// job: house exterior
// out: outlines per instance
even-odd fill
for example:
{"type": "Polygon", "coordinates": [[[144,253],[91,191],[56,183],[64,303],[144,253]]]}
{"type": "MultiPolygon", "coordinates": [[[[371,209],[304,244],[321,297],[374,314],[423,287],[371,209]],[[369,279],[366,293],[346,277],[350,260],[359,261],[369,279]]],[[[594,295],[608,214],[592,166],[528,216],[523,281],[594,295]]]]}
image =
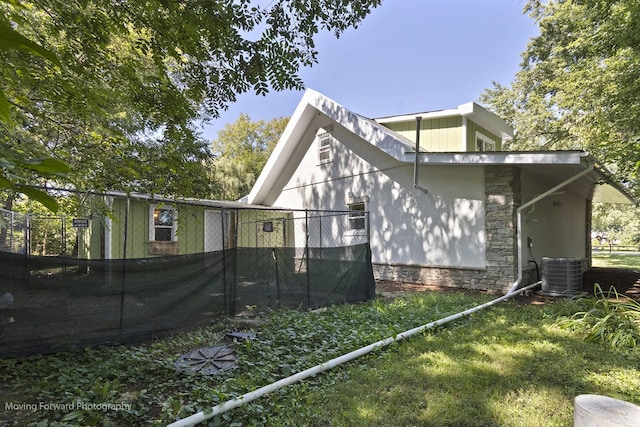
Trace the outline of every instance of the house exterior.
{"type": "Polygon", "coordinates": [[[292,230],[285,229],[285,224],[292,218],[292,213],[232,202],[188,199],[180,200],[145,194],[115,192],[111,191],[96,197],[108,214],[90,216],[86,231],[79,231],[79,257],[89,259],[126,259],[214,252],[236,247],[293,247],[294,237],[292,230]]]}
{"type": "Polygon", "coordinates": [[[571,257],[590,260],[590,223],[592,202],[636,203],[634,199],[620,186],[613,182],[604,168],[589,154],[581,151],[545,152],[502,152],[503,143],[512,137],[514,131],[497,116],[476,103],[468,103],[453,109],[389,117],[372,120],[357,114],[317,92],[307,89],[252,191],[241,202],[292,209],[348,209],[353,213],[349,233],[355,237],[368,227],[375,275],[378,280],[397,280],[502,291],[535,279],[534,259],[539,265],[542,257],[571,257]],[[370,212],[368,224],[361,220],[363,211],[370,212]]]}

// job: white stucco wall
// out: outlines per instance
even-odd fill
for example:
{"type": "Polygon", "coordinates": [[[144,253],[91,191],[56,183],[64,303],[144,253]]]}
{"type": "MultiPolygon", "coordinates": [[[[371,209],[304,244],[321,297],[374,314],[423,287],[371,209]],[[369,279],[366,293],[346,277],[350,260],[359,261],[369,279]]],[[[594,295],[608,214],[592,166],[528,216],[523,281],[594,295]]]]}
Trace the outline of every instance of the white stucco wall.
{"type": "MultiPolygon", "coordinates": [[[[371,241],[373,262],[411,265],[483,268],[485,263],[484,220],[484,171],[482,167],[438,166],[420,166],[419,183],[427,192],[413,188],[413,164],[401,163],[334,123],[333,132],[335,142],[332,148],[332,162],[319,165],[316,141],[312,143],[296,171],[275,198],[273,205],[288,208],[346,210],[349,202],[357,198],[366,199],[366,209],[370,211],[371,241]]],[[[319,121],[312,124],[305,137],[313,139],[317,129],[324,125],[319,121]]]]}
{"type": "MultiPolygon", "coordinates": [[[[526,245],[527,237],[531,237],[533,241],[532,254],[540,266],[542,257],[581,258],[586,257],[586,201],[567,189],[563,189],[537,202],[530,208],[525,209],[522,216],[523,242],[522,254],[525,267],[531,257],[526,245]]],[[[523,204],[550,189],[558,183],[552,184],[538,178],[523,173],[522,180],[522,200],[523,204]]]]}

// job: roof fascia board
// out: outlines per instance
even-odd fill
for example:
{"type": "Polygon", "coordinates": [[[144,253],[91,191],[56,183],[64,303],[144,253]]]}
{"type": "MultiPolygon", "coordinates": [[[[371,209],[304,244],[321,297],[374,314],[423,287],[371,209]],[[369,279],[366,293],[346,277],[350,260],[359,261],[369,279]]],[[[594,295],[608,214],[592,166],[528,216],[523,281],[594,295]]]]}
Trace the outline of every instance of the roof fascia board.
{"type": "Polygon", "coordinates": [[[511,127],[501,118],[475,102],[469,102],[471,103],[464,104],[458,107],[463,117],[467,117],[474,121],[474,122],[500,136],[504,140],[509,140],[513,138],[514,134],[514,129],[511,127]]]}
{"type": "MultiPolygon", "coordinates": [[[[553,165],[578,164],[582,163],[586,161],[587,153],[580,151],[569,151],[565,152],[533,152],[529,153],[517,152],[465,153],[419,153],[419,160],[421,164],[441,164],[445,165],[449,164],[464,165],[511,165],[534,164],[549,164],[553,165]]],[[[402,161],[409,163],[415,161],[415,152],[406,152],[402,161]]]]}
{"type": "Polygon", "coordinates": [[[372,119],[381,124],[401,122],[411,121],[415,121],[416,117],[420,117],[423,119],[430,119],[450,117],[457,116],[461,116],[460,110],[456,108],[457,109],[451,109],[434,111],[410,114],[401,115],[397,116],[391,116],[372,119]]]}
{"type": "Polygon", "coordinates": [[[483,127],[497,134],[503,139],[512,139],[514,134],[514,130],[504,122],[501,118],[475,102],[471,102],[460,105],[454,109],[450,109],[412,114],[385,117],[373,119],[380,124],[388,124],[400,122],[415,121],[416,117],[420,117],[423,119],[432,119],[461,116],[469,118],[483,127]]]}
{"type": "MultiPolygon", "coordinates": [[[[594,200],[598,194],[606,194],[608,189],[614,190],[623,195],[629,202],[637,207],[640,207],[640,201],[626,188],[614,179],[612,174],[603,166],[597,162],[594,158],[590,156],[593,160],[595,164],[595,169],[602,178],[603,183],[598,183],[595,189],[594,200]]],[[[618,203],[624,203],[622,200],[618,203]]]]}
{"type": "Polygon", "coordinates": [[[318,94],[322,98],[322,102],[317,103],[314,107],[338,124],[357,136],[371,144],[386,152],[390,155],[397,158],[402,156],[405,150],[411,148],[415,149],[414,143],[373,120],[367,118],[351,111],[343,106],[328,98],[318,94]]]}
{"type": "Polygon", "coordinates": [[[107,191],[91,193],[95,195],[124,199],[130,199],[140,201],[145,201],[158,203],[179,204],[196,204],[201,206],[217,208],[245,208],[268,209],[272,209],[274,208],[260,205],[249,205],[242,203],[231,201],[224,201],[208,199],[186,198],[175,198],[154,194],[150,194],[134,192],[129,193],[120,191],[111,190],[107,191]]]}
{"type": "Polygon", "coordinates": [[[317,111],[314,105],[318,105],[324,96],[313,90],[307,89],[296,108],[261,172],[248,195],[240,199],[241,202],[252,204],[259,200],[264,200],[270,189],[274,184],[278,174],[277,169],[284,167],[296,147],[297,138],[303,135],[317,111]]]}

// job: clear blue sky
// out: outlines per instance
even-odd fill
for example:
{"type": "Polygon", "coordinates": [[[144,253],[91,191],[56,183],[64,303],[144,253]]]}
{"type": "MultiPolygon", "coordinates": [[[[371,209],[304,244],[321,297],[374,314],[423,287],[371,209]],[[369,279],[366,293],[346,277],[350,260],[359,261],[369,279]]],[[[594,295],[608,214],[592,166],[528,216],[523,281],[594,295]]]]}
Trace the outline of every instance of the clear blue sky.
{"type": "MultiPolygon", "coordinates": [[[[530,39],[539,33],[532,20],[521,12],[526,0],[383,0],[382,4],[367,17],[357,29],[350,29],[338,39],[328,33],[320,33],[316,40],[318,64],[300,71],[300,75],[307,87],[318,91],[340,103],[350,110],[371,118],[451,108],[470,101],[476,101],[482,92],[495,81],[505,85],[510,84],[520,67],[521,55],[530,39]]],[[[209,140],[215,139],[219,130],[227,124],[235,122],[241,113],[248,114],[254,121],[291,116],[301,97],[303,91],[283,91],[261,96],[250,93],[240,95],[237,102],[221,113],[221,118],[203,128],[203,136],[209,140]]]]}

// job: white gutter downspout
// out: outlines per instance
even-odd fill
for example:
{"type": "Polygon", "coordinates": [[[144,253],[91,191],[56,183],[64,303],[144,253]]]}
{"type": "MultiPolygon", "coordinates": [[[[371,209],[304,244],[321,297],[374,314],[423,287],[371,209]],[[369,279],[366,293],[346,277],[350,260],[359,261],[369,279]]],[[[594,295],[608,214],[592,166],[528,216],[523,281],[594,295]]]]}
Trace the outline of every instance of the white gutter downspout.
{"type": "Polygon", "coordinates": [[[420,141],[421,123],[422,116],[415,116],[416,122],[415,150],[414,171],[414,188],[419,188],[419,180],[418,176],[419,166],[420,141]]]}
{"type": "Polygon", "coordinates": [[[509,290],[507,294],[508,295],[515,291],[520,284],[523,278],[522,240],[522,211],[544,198],[545,198],[574,181],[594,170],[594,163],[592,162],[586,169],[559,184],[541,194],[517,208],[517,235],[516,233],[517,245],[518,271],[518,277],[509,290]]]}
{"type": "Polygon", "coordinates": [[[271,392],[313,376],[376,350],[435,327],[474,313],[503,301],[540,284],[536,283],[527,286],[516,291],[512,291],[496,299],[464,311],[424,325],[408,330],[397,335],[374,343],[293,375],[228,401],[222,403],[211,408],[175,422],[168,425],[168,427],[175,427],[192,426],[220,414],[253,401],[271,392]]]}

